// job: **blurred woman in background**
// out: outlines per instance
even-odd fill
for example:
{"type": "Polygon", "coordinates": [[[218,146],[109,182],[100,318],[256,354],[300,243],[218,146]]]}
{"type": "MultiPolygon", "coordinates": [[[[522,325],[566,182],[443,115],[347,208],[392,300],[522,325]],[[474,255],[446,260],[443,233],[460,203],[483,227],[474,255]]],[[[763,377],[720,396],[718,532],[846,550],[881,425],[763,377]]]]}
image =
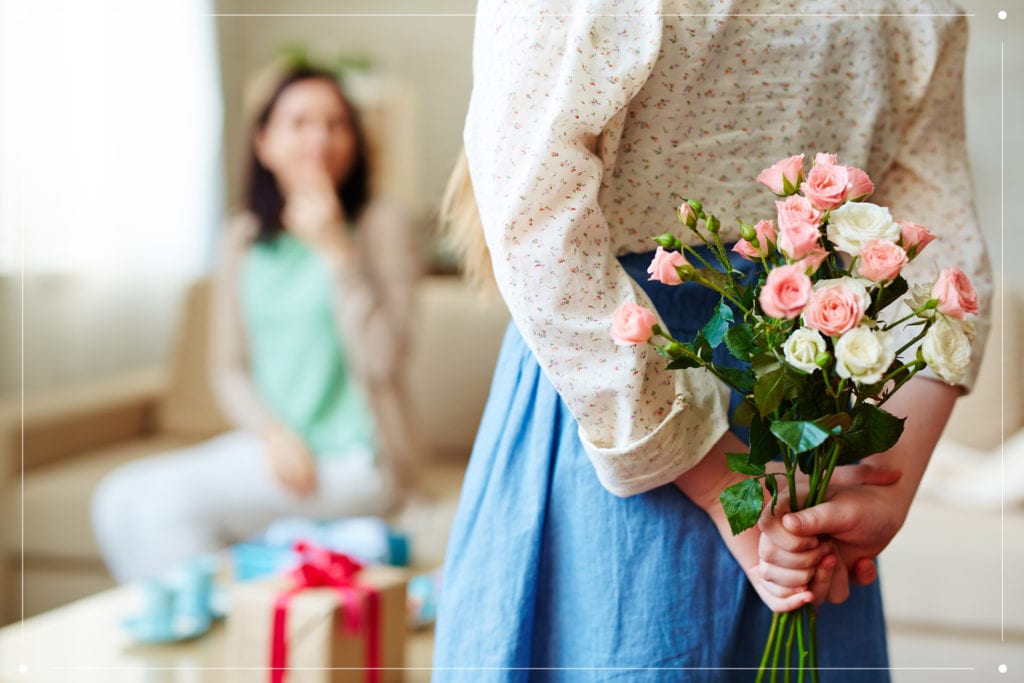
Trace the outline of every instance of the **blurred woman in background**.
{"type": "Polygon", "coordinates": [[[297,66],[271,65],[249,88],[246,105],[255,120],[250,141],[250,169],[243,210],[229,219],[223,236],[211,307],[211,378],[220,406],[237,429],[191,448],[130,463],[109,474],[99,486],[93,501],[93,527],[108,566],[120,582],[149,576],[195,554],[213,551],[252,535],[280,516],[296,515],[319,518],[382,514],[392,508],[411,483],[416,448],[402,396],[401,367],[407,355],[418,257],[408,221],[395,209],[369,197],[366,145],[355,112],[332,73],[304,64],[297,66]]]}

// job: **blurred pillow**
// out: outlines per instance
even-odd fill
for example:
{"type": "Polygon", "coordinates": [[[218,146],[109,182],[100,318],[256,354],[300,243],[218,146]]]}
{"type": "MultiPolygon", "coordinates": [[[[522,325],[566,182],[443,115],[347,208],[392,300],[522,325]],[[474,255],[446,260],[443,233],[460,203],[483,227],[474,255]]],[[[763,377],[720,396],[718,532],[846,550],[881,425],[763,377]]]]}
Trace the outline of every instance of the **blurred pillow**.
{"type": "Polygon", "coordinates": [[[193,284],[188,290],[177,330],[171,359],[169,388],[159,408],[157,417],[159,429],[164,432],[199,437],[211,436],[232,428],[216,402],[208,380],[208,326],[210,281],[205,279],[193,284]]]}

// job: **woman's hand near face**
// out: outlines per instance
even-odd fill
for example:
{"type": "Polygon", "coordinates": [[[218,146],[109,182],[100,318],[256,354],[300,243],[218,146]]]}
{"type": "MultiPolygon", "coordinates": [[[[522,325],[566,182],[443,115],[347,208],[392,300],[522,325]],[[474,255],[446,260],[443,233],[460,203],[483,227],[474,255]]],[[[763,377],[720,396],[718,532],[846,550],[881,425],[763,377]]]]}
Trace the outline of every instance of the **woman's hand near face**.
{"type": "Polygon", "coordinates": [[[282,212],[282,222],[285,228],[296,237],[332,262],[344,260],[351,253],[351,242],[346,231],[346,218],[343,209],[329,175],[323,168],[311,167],[297,173],[285,198],[285,205],[282,212]]]}
{"type": "Polygon", "coordinates": [[[288,490],[299,496],[308,496],[315,492],[317,485],[316,468],[313,456],[302,439],[290,429],[281,425],[275,425],[263,431],[260,436],[267,449],[268,464],[275,478],[288,490]]]}

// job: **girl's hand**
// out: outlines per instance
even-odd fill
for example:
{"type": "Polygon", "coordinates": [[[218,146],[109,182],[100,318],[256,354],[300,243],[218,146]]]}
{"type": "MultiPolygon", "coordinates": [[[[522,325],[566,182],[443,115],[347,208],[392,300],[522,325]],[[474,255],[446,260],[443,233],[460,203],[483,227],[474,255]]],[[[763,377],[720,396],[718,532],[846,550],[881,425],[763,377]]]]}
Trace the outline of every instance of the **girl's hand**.
{"type": "Polygon", "coordinates": [[[282,211],[282,222],[285,228],[303,242],[332,261],[344,259],[351,249],[351,242],[346,231],[344,210],[338,198],[330,177],[323,168],[311,167],[301,172],[290,185],[292,189],[286,197],[285,205],[282,211]]]}
{"type": "Polygon", "coordinates": [[[261,436],[267,450],[268,463],[275,478],[288,490],[299,496],[308,496],[315,492],[317,486],[315,460],[301,437],[286,427],[277,425],[264,431],[261,436]]]}
{"type": "Polygon", "coordinates": [[[836,604],[848,599],[850,580],[859,585],[867,585],[876,579],[874,559],[889,542],[901,524],[899,512],[890,504],[897,489],[890,487],[900,479],[901,473],[897,470],[869,465],[859,465],[837,469],[829,488],[829,498],[825,503],[793,513],[789,513],[789,498],[781,495],[775,516],[766,510],[758,523],[762,534],[759,550],[765,576],[784,586],[796,586],[799,580],[806,578],[816,605],[827,600],[836,604]],[[816,567],[807,567],[807,556],[798,552],[806,542],[821,537],[829,550],[816,567]]]}

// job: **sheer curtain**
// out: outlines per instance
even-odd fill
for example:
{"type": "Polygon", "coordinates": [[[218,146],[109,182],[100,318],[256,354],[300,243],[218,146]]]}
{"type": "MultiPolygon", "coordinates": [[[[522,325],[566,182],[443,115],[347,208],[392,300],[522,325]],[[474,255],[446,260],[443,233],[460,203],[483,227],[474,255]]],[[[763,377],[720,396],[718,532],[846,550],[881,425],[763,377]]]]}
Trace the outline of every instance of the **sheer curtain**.
{"type": "Polygon", "coordinates": [[[221,105],[212,0],[177,0],[173,2],[133,2],[129,0],[53,0],[28,3],[0,0],[0,89],[4,102],[0,112],[0,276],[4,281],[2,330],[5,361],[2,389],[12,388],[12,356],[18,353],[22,293],[24,302],[25,380],[28,388],[77,380],[163,360],[184,283],[205,271],[222,206],[221,105]]]}

